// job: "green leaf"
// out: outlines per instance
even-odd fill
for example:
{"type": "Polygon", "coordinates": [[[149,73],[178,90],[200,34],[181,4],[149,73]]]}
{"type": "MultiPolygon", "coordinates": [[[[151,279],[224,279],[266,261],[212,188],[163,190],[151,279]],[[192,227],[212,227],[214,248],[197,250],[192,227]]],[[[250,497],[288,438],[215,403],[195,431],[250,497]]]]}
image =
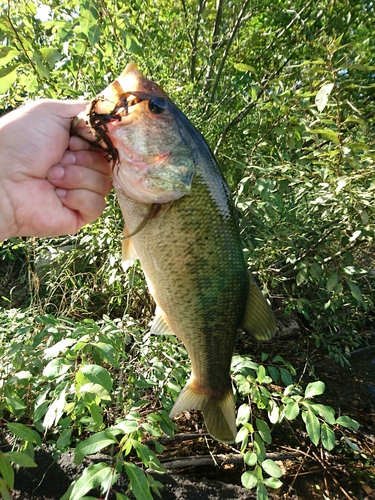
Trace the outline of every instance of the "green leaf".
{"type": "Polygon", "coordinates": [[[362,293],[359,287],[353,282],[351,280],[347,279],[346,281],[349,286],[350,290],[351,290],[351,294],[356,300],[359,304],[364,305],[364,303],[362,293]]]}
{"type": "Polygon", "coordinates": [[[353,442],[344,435],[344,437],[345,441],[352,450],[356,452],[361,452],[361,450],[357,444],[353,442]]]}
{"type": "Polygon", "coordinates": [[[136,440],[132,440],[133,446],[137,454],[144,464],[147,467],[159,473],[165,473],[167,469],[163,468],[155,454],[148,446],[143,444],[136,440]]]}
{"type": "Polygon", "coordinates": [[[136,500],[153,500],[150,490],[149,484],[146,476],[142,470],[134,464],[127,461],[124,465],[127,476],[128,474],[133,495],[135,496],[136,500]]]}
{"type": "Polygon", "coordinates": [[[309,383],[306,388],[305,391],[305,399],[309,399],[315,396],[323,394],[325,389],[325,384],[321,381],[314,381],[316,382],[309,383]]]}
{"type": "Polygon", "coordinates": [[[102,485],[102,490],[113,485],[117,478],[117,473],[114,474],[112,468],[105,463],[101,462],[96,464],[90,465],[82,474],[74,484],[69,500],[82,500],[86,493],[92,489],[102,485]]]}
{"type": "Polygon", "coordinates": [[[98,18],[98,9],[97,2],[93,0],[88,0],[83,2],[81,8],[79,22],[80,20],[80,27],[81,31],[87,38],[91,46],[94,46],[99,39],[101,32],[101,30],[98,18]]]}
{"type": "Polygon", "coordinates": [[[0,453],[0,473],[1,475],[4,479],[9,489],[13,490],[14,486],[14,470],[10,462],[9,458],[5,457],[7,456],[1,452],[0,453]]]}
{"type": "Polygon", "coordinates": [[[62,416],[66,402],[66,397],[68,388],[67,383],[61,391],[57,399],[53,400],[46,413],[44,417],[43,424],[44,428],[47,429],[57,424],[62,416]]]}
{"type": "Polygon", "coordinates": [[[272,442],[272,438],[270,432],[269,426],[266,422],[262,420],[257,418],[256,421],[256,427],[263,441],[269,444],[272,442]]]}
{"type": "Polygon", "coordinates": [[[56,443],[57,448],[61,450],[68,446],[71,442],[72,427],[67,429],[64,429],[61,433],[56,443]]]}
{"type": "Polygon", "coordinates": [[[293,384],[293,380],[291,375],[289,371],[282,367],[279,368],[280,372],[281,378],[285,386],[289,386],[293,384]]]}
{"type": "Polygon", "coordinates": [[[260,365],[257,371],[257,380],[259,383],[263,383],[265,379],[266,375],[266,371],[264,366],[262,365],[260,365]]]}
{"type": "Polygon", "coordinates": [[[261,461],[265,459],[266,455],[266,451],[264,442],[260,435],[256,432],[254,435],[254,450],[258,457],[258,460],[261,461]]]}
{"type": "Polygon", "coordinates": [[[63,56],[60,52],[53,48],[48,47],[44,47],[40,49],[40,52],[44,60],[47,62],[51,69],[54,68],[55,64],[60,60],[64,57],[63,56]]]}
{"type": "Polygon", "coordinates": [[[321,427],[321,439],[323,447],[329,451],[333,449],[335,446],[335,434],[333,430],[327,423],[323,423],[321,427]]]}
{"type": "Polygon", "coordinates": [[[256,473],[253,471],[247,471],[242,474],[241,478],[241,482],[244,487],[248,489],[252,489],[256,487],[258,480],[256,473]]]}
{"type": "Polygon", "coordinates": [[[49,80],[50,76],[50,72],[48,68],[44,65],[44,62],[42,57],[40,53],[36,52],[35,51],[32,57],[32,58],[34,62],[40,78],[44,79],[49,80]]]}
{"type": "Polygon", "coordinates": [[[283,484],[278,478],[274,477],[269,477],[271,478],[265,478],[264,480],[264,484],[268,487],[273,489],[277,489],[281,487],[283,484]]]}
{"type": "Polygon", "coordinates": [[[282,476],[282,471],[280,467],[271,459],[267,459],[260,463],[264,471],[272,477],[278,478],[282,476]]]}
{"type": "Polygon", "coordinates": [[[254,466],[257,462],[257,455],[255,452],[251,451],[247,451],[244,456],[244,461],[246,465],[250,466],[254,466]]]}
{"type": "Polygon", "coordinates": [[[322,135],[327,139],[338,145],[339,144],[339,140],[338,133],[331,129],[324,129],[316,128],[318,129],[307,130],[309,133],[314,134],[322,135]]]}
{"type": "Polygon", "coordinates": [[[316,445],[319,443],[320,435],[320,426],[318,418],[316,416],[310,408],[309,407],[307,411],[302,413],[302,416],[305,422],[307,432],[312,442],[316,445]]]}
{"type": "Polygon", "coordinates": [[[287,404],[284,411],[285,415],[285,417],[289,420],[294,420],[299,414],[300,409],[298,403],[294,401],[287,404]]]}
{"type": "Polygon", "coordinates": [[[335,424],[336,420],[335,419],[335,411],[332,407],[320,404],[314,404],[310,406],[312,407],[311,408],[314,412],[315,413],[320,415],[327,423],[331,425],[335,424]]]}
{"type": "MultiPolygon", "coordinates": [[[[50,359],[58,356],[60,352],[65,352],[70,346],[75,345],[77,341],[73,339],[67,338],[61,340],[51,347],[44,350],[44,359],[50,359]]],[[[47,317],[42,317],[48,319],[50,319],[47,317]]]]}
{"type": "Polygon", "coordinates": [[[15,82],[17,77],[17,69],[20,65],[18,64],[12,66],[0,69],[0,94],[5,94],[15,82]]]}
{"type": "Polygon", "coordinates": [[[277,368],[273,366],[269,366],[267,369],[272,379],[272,380],[276,382],[280,377],[280,373],[278,369],[279,368],[277,368]]]}
{"type": "Polygon", "coordinates": [[[37,467],[37,465],[31,457],[25,452],[21,452],[15,451],[17,452],[8,452],[3,455],[5,455],[9,458],[11,462],[13,462],[20,466],[25,467],[37,467]]]}
{"type": "Polygon", "coordinates": [[[8,397],[8,396],[4,398],[6,402],[14,412],[16,412],[20,410],[23,410],[27,407],[17,395],[13,395],[15,396],[8,397]]]}
{"type": "Polygon", "coordinates": [[[116,496],[116,500],[129,500],[131,499],[127,496],[123,494],[116,491],[115,494],[116,496]]]}
{"type": "Polygon", "coordinates": [[[234,63],[233,65],[236,70],[242,72],[249,72],[255,74],[256,74],[256,72],[255,68],[246,64],[242,63],[234,63]]]}
{"type": "Polygon", "coordinates": [[[52,360],[45,366],[45,367],[43,371],[43,375],[48,378],[56,378],[66,373],[71,369],[72,365],[73,364],[64,358],[57,358],[52,360]]]}
{"type": "Polygon", "coordinates": [[[326,106],[328,102],[329,96],[331,94],[333,87],[334,89],[334,85],[333,83],[329,83],[327,84],[323,84],[322,86],[318,92],[315,99],[315,103],[319,112],[322,112],[326,106]]]}
{"type": "Polygon", "coordinates": [[[102,342],[98,342],[94,344],[93,345],[95,350],[99,351],[100,354],[103,359],[110,363],[113,367],[117,367],[118,364],[116,359],[114,347],[110,344],[102,342]]]}
{"type": "Polygon", "coordinates": [[[269,417],[270,422],[274,424],[278,422],[280,418],[280,408],[276,401],[275,401],[271,399],[269,402],[268,419],[269,417]]]}
{"type": "MultiPolygon", "coordinates": [[[[81,464],[85,456],[88,455],[93,454],[112,444],[116,444],[118,442],[115,436],[117,430],[113,429],[110,431],[107,429],[91,436],[85,440],[78,444],[75,450],[75,464],[77,465],[81,464]]],[[[122,432],[118,430],[117,433],[122,432]]]]}
{"type": "Polygon", "coordinates": [[[4,500],[12,500],[13,498],[13,493],[11,493],[6,482],[4,478],[0,477],[0,498],[2,498],[4,500]]]}
{"type": "Polygon", "coordinates": [[[268,500],[269,496],[268,497],[268,493],[263,483],[264,482],[258,482],[257,488],[256,495],[257,500],[268,500]]]}
{"type": "Polygon", "coordinates": [[[299,287],[307,278],[308,276],[308,269],[306,268],[304,268],[297,273],[296,278],[296,282],[299,287]]]}
{"type": "Polygon", "coordinates": [[[250,418],[251,413],[251,409],[249,405],[247,404],[242,404],[238,409],[236,421],[236,426],[242,425],[248,422],[250,418]]]}
{"type": "Polygon", "coordinates": [[[240,443],[247,439],[249,434],[249,429],[244,425],[245,426],[241,427],[236,436],[235,441],[236,443],[240,443]]]}
{"type": "Polygon", "coordinates": [[[18,55],[19,55],[19,51],[13,47],[9,46],[0,46],[0,67],[2,67],[8,64],[12,59],[18,55]]]}
{"type": "Polygon", "coordinates": [[[9,431],[22,440],[41,446],[41,438],[39,433],[29,428],[25,425],[20,423],[7,423],[7,427],[9,431]]]}
{"type": "Polygon", "coordinates": [[[358,430],[359,426],[359,423],[347,416],[341,416],[336,419],[336,424],[349,429],[352,430],[358,430]]]}
{"type": "Polygon", "coordinates": [[[80,368],[77,373],[76,378],[79,383],[81,382],[78,375],[83,374],[86,379],[91,382],[99,385],[103,387],[109,394],[112,388],[112,379],[109,373],[106,369],[102,367],[97,365],[89,364],[90,365],[85,365],[80,368]]]}

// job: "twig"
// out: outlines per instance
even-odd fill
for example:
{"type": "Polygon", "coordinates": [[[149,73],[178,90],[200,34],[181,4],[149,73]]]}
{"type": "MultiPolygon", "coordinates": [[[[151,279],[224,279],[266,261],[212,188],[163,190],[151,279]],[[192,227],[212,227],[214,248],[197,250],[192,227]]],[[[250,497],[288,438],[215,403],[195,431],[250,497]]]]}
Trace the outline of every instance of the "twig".
{"type": "Polygon", "coordinates": [[[312,444],[311,444],[306,455],[304,452],[303,455],[305,455],[291,483],[288,489],[288,496],[291,491],[292,491],[293,487],[294,484],[300,474],[300,472],[306,461],[309,456],[310,456],[309,453],[312,446],[312,444]]]}
{"type": "MultiPolygon", "coordinates": [[[[210,455],[184,457],[177,457],[172,460],[168,459],[160,459],[160,461],[166,469],[179,469],[211,465],[220,466],[225,464],[240,465],[244,464],[243,455],[231,454],[227,455],[223,454],[218,454],[216,455],[212,454],[210,455]]],[[[301,453],[297,452],[292,454],[283,454],[271,453],[266,455],[266,458],[274,460],[289,460],[297,458],[301,453]]]]}
{"type": "Polygon", "coordinates": [[[349,496],[349,495],[346,491],[339,483],[332,473],[329,470],[324,463],[315,452],[312,452],[312,456],[317,460],[325,472],[328,474],[335,484],[342,492],[348,500],[358,500],[357,498],[353,496],[349,496]]]}

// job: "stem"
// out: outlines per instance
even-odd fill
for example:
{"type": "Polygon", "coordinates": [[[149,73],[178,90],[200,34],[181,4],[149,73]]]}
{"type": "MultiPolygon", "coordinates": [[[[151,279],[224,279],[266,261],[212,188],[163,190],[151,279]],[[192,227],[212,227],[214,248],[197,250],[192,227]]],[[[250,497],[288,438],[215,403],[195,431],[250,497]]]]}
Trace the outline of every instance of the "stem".
{"type": "MultiPolygon", "coordinates": [[[[228,56],[236,35],[241,25],[246,11],[251,0],[247,0],[244,4],[235,22],[234,26],[230,35],[223,54],[221,60],[219,67],[216,73],[216,77],[211,91],[210,100],[213,103],[215,96],[220,79],[228,56]]],[[[214,46],[214,39],[213,44],[214,46]]]]}
{"type": "Polygon", "coordinates": [[[193,83],[195,79],[196,68],[197,52],[197,46],[199,31],[200,20],[203,12],[206,6],[206,0],[199,0],[199,4],[196,22],[194,33],[192,41],[192,55],[191,59],[190,78],[193,83]]]}

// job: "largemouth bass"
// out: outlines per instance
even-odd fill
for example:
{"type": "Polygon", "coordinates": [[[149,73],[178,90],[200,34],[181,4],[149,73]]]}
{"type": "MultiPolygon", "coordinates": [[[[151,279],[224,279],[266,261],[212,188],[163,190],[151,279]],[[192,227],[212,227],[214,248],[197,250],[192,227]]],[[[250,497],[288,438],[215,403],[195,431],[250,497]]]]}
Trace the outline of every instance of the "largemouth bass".
{"type": "Polygon", "coordinates": [[[191,376],[172,409],[170,416],[174,417],[187,409],[197,409],[203,412],[205,424],[210,435],[220,441],[228,443],[235,441],[236,431],[234,398],[230,374],[231,359],[238,330],[243,329],[259,340],[270,339],[275,331],[275,321],[267,303],[249,275],[243,254],[236,213],[229,190],[218,165],[205,140],[159,86],[143,77],[134,64],[130,62],[120,77],[109,85],[73,123],[76,133],[103,146],[114,162],[113,173],[114,185],[125,221],[125,238],[123,244],[123,265],[126,270],[138,256],[143,268],[150,291],[157,305],[150,332],[158,334],[174,334],[183,342],[188,352],[192,364],[191,376]]]}

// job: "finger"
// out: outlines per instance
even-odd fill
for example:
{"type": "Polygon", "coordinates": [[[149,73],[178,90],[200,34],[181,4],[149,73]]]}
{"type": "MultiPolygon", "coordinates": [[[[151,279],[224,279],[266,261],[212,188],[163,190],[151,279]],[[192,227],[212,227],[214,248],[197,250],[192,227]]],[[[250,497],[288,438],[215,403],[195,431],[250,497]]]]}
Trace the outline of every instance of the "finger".
{"type": "Polygon", "coordinates": [[[79,166],[86,167],[111,175],[112,171],[111,168],[102,151],[95,150],[91,151],[84,151],[82,150],[74,152],[66,150],[63,156],[58,163],[58,165],[75,165],[79,166]]]}
{"type": "MultiPolygon", "coordinates": [[[[94,144],[90,144],[89,142],[82,138],[77,136],[72,136],[70,137],[69,146],[69,150],[72,151],[86,150],[97,151],[103,151],[98,144],[96,147],[94,144]]],[[[93,141],[95,140],[94,136],[92,137],[93,141]]]]}
{"type": "Polygon", "coordinates": [[[64,206],[77,212],[84,222],[84,224],[92,222],[96,220],[100,216],[104,209],[106,204],[105,199],[101,195],[94,192],[83,189],[66,190],[64,189],[56,189],[55,192],[64,206]]]}
{"type": "MultiPolygon", "coordinates": [[[[104,197],[109,193],[112,187],[112,184],[107,171],[104,172],[93,168],[89,168],[78,165],[56,165],[51,167],[47,175],[48,179],[55,187],[68,190],[82,189],[97,193],[104,197]]],[[[99,167],[96,163],[94,167],[99,167]]]]}

